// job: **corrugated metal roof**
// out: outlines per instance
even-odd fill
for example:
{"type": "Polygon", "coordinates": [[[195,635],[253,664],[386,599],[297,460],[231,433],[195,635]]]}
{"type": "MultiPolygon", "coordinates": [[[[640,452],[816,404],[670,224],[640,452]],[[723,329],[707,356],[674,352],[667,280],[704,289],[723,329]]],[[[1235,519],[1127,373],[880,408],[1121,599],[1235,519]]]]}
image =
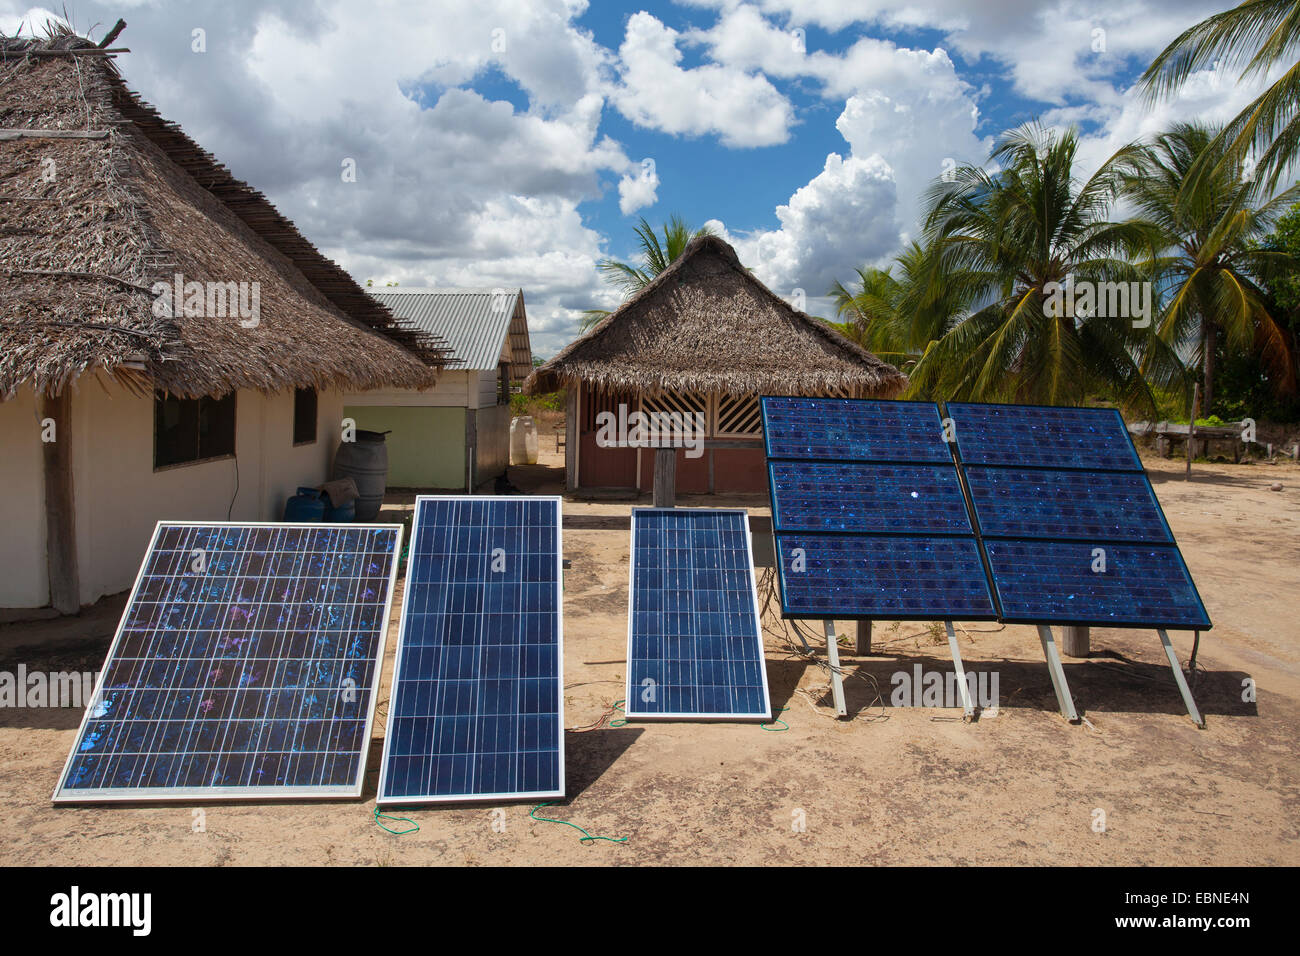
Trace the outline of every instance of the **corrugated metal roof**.
{"type": "Polygon", "coordinates": [[[459,369],[496,370],[508,332],[513,332],[511,346],[512,366],[523,366],[512,370],[512,376],[521,379],[531,371],[531,353],[528,341],[522,289],[441,288],[424,290],[368,290],[374,298],[389,308],[399,322],[438,336],[445,340],[454,358],[462,360],[459,369]]]}

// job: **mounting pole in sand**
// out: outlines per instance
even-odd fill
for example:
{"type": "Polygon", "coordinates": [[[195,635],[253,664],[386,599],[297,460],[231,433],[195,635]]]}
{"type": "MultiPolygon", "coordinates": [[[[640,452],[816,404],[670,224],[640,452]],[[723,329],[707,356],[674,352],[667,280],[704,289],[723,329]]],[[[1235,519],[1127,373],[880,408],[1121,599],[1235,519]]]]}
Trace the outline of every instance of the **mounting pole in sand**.
{"type": "Polygon", "coordinates": [[[1079,717],[1074,706],[1062,664],[1057,650],[1050,626],[1039,624],[1038,629],[1039,635],[1062,716],[1073,723],[1079,722],[1079,717]]]}
{"type": "Polygon", "coordinates": [[[945,625],[956,674],[958,688],[962,699],[965,716],[971,719],[974,715],[974,706],[971,694],[952,621],[946,620],[945,625]]]}
{"type": "Polygon", "coordinates": [[[1189,715],[1200,729],[1205,729],[1206,724],[1196,705],[1184,676],[1176,653],[1165,630],[1161,629],[1157,631],[1174,675],[1176,683],[1189,715]]]}
{"type": "Polygon", "coordinates": [[[847,713],[838,648],[838,638],[833,620],[824,620],[824,627],[827,643],[828,662],[831,670],[831,682],[832,694],[837,716],[846,717],[847,713]]]}

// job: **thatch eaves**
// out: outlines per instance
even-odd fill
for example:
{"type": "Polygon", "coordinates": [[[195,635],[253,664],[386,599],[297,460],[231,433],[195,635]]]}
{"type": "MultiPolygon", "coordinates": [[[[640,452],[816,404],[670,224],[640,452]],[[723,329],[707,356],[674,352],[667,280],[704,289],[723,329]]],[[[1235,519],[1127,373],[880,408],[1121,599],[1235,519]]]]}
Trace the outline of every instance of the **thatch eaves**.
{"type": "Polygon", "coordinates": [[[41,39],[0,37],[0,367],[0,401],[25,383],[54,394],[83,373],[105,372],[140,393],[153,388],[193,397],[249,388],[272,392],[295,386],[363,390],[384,387],[428,388],[448,359],[443,342],[401,325],[338,266],[324,257],[261,194],[245,184],[127,88],[108,57],[97,55],[30,55],[60,49],[89,49],[89,40],[66,34],[41,39]],[[173,283],[176,273],[195,283],[257,283],[260,315],[251,328],[237,316],[156,315],[155,282],[173,283]]]}
{"type": "Polygon", "coordinates": [[[678,259],[620,307],[530,375],[523,388],[532,395],[582,382],[600,391],[661,391],[718,392],[731,395],[845,393],[857,396],[892,397],[907,387],[904,374],[841,335],[827,324],[793,308],[769,290],[742,265],[731,246],[716,236],[701,236],[691,241],[678,259]]]}

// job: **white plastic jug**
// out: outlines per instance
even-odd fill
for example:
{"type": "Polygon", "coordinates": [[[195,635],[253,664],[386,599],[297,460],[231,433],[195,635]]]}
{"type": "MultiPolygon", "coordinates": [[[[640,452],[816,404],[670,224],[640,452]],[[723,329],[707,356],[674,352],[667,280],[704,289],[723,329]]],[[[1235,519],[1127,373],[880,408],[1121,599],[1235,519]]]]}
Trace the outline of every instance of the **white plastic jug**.
{"type": "Polygon", "coordinates": [[[512,419],[510,429],[510,456],[511,464],[536,464],[538,460],[538,434],[535,420],[530,416],[520,416],[512,419]]]}

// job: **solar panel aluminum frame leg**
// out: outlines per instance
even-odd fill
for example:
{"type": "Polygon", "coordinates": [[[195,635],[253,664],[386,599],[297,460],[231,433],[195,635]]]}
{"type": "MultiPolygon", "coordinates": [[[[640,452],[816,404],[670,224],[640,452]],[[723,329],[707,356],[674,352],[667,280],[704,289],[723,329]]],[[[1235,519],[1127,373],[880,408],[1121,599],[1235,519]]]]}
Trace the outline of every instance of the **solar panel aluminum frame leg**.
{"type": "Polygon", "coordinates": [[[833,620],[824,620],[824,627],[827,643],[828,662],[831,670],[831,684],[832,694],[837,716],[842,717],[847,716],[847,711],[838,648],[838,638],[833,620]]]}
{"type": "Polygon", "coordinates": [[[952,621],[945,621],[945,625],[957,680],[958,687],[966,717],[971,719],[974,715],[974,704],[971,697],[970,690],[952,621]]]}
{"type": "Polygon", "coordinates": [[[1040,624],[1037,628],[1062,716],[1072,723],[1077,723],[1080,719],[1074,705],[1060,658],[1055,643],[1050,626],[1040,624]]]}
{"type": "Polygon", "coordinates": [[[1205,729],[1206,724],[1196,705],[1183,673],[1177,654],[1165,630],[1159,628],[1157,631],[1173,672],[1174,678],[1189,715],[1200,729],[1205,729]]]}

